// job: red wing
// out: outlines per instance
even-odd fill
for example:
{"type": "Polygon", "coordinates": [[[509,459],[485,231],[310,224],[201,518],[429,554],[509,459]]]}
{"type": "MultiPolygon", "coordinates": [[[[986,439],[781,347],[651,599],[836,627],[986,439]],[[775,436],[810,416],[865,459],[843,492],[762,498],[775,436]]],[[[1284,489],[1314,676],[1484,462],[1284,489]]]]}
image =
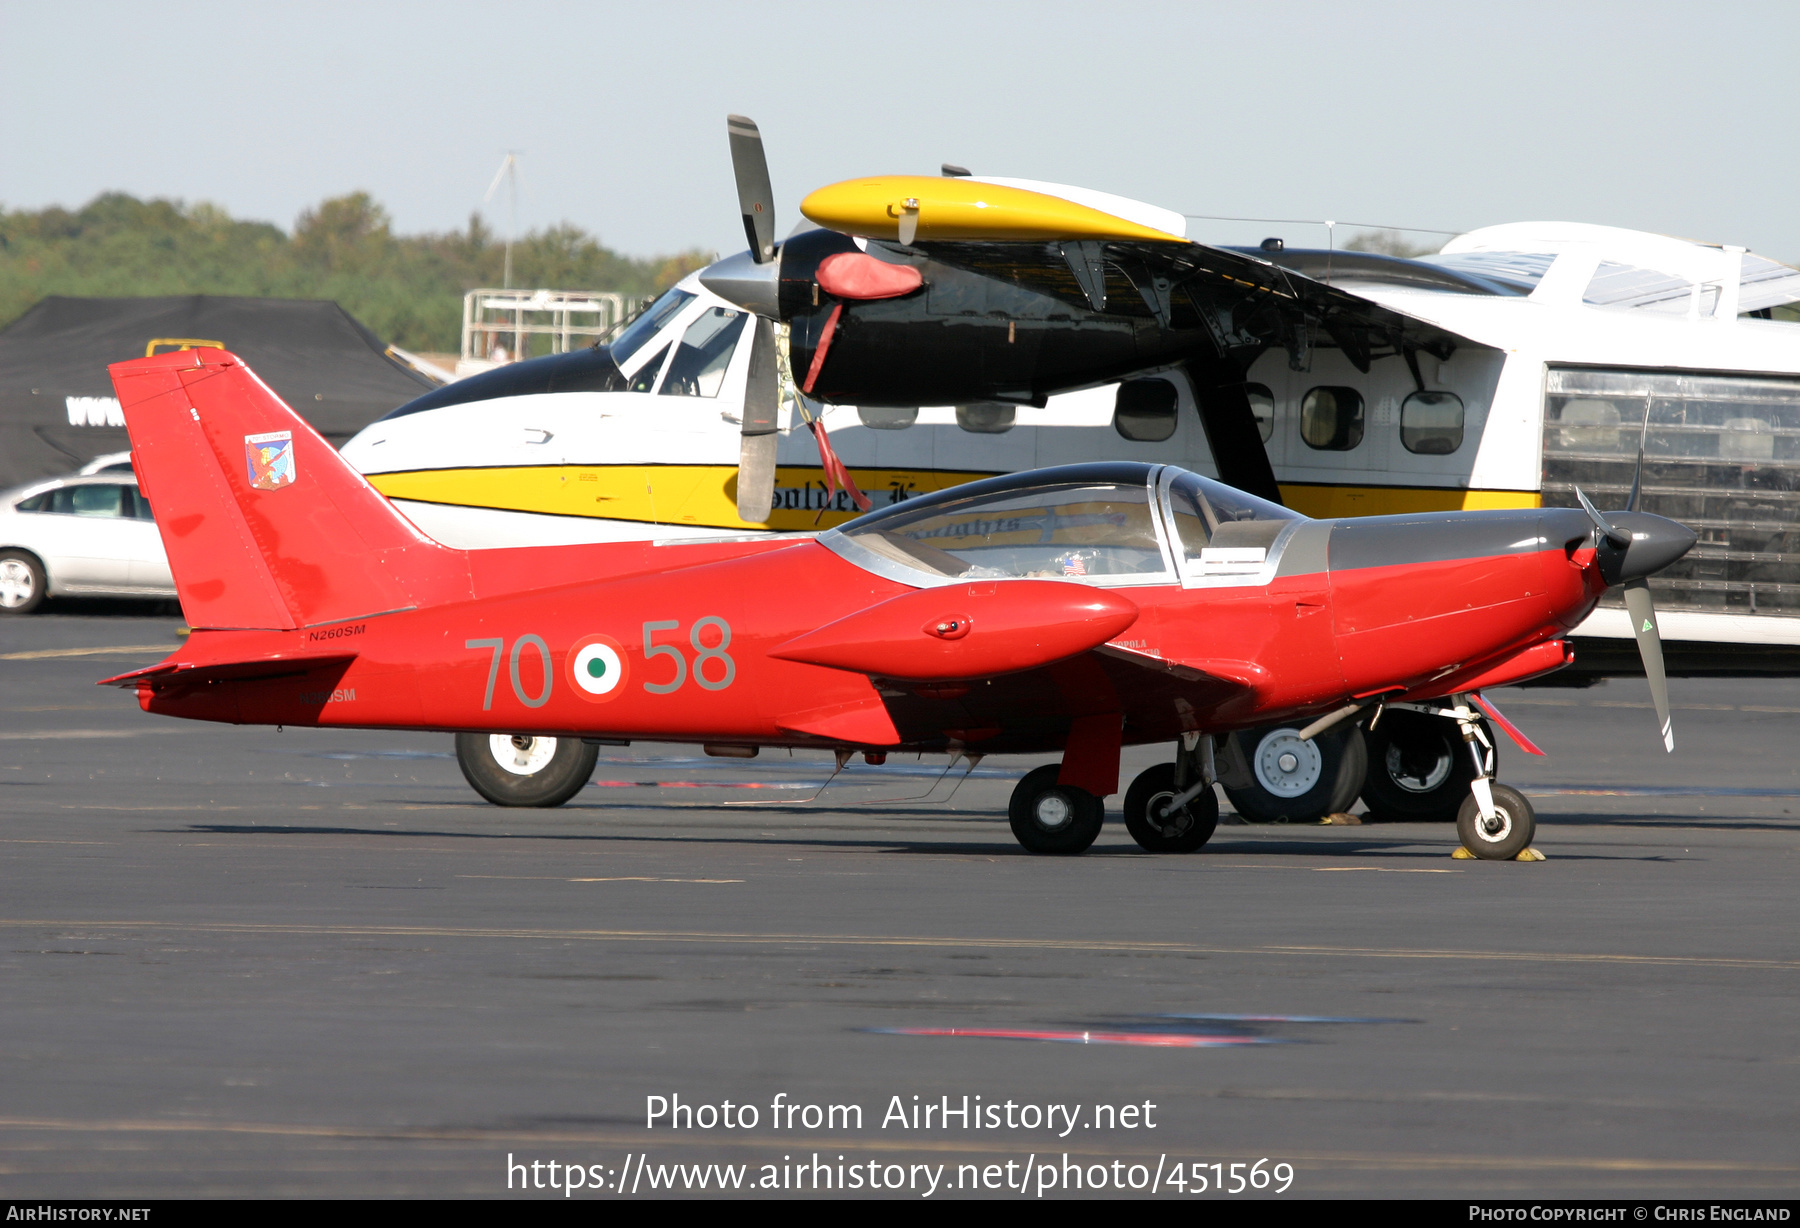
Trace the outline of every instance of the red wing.
{"type": "Polygon", "coordinates": [[[878,678],[874,682],[901,741],[909,744],[959,742],[985,754],[1044,750],[1059,744],[1075,717],[1112,712],[1123,712],[1126,742],[1173,740],[1184,732],[1215,727],[1254,705],[1261,668],[1248,662],[1219,661],[1198,669],[1108,645],[1047,666],[995,677],[948,684],[918,684],[878,678]]]}

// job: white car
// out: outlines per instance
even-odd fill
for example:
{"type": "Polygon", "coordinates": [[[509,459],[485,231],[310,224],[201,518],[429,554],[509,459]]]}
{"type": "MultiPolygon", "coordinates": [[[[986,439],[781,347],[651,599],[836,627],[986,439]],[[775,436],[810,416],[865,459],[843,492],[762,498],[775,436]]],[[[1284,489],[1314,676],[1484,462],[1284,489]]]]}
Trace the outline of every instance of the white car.
{"type": "Polygon", "coordinates": [[[135,477],[128,471],[109,471],[40,481],[0,494],[0,615],[29,613],[48,596],[101,596],[167,598],[176,596],[173,580],[149,503],[139,492],[135,477]]]}

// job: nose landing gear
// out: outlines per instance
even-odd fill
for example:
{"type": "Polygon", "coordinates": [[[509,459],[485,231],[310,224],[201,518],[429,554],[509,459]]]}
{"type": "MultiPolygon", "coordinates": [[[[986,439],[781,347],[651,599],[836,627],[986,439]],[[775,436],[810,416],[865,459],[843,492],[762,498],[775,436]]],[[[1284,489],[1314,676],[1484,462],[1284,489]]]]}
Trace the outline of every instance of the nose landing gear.
{"type": "Polygon", "coordinates": [[[1476,770],[1470,785],[1470,795],[1463,801],[1457,815],[1457,830],[1464,849],[1476,859],[1513,860],[1529,850],[1535,833],[1535,814],[1528,800],[1517,790],[1495,783],[1491,775],[1495,758],[1494,747],[1467,695],[1453,696],[1454,706],[1444,713],[1456,720],[1476,770]]]}

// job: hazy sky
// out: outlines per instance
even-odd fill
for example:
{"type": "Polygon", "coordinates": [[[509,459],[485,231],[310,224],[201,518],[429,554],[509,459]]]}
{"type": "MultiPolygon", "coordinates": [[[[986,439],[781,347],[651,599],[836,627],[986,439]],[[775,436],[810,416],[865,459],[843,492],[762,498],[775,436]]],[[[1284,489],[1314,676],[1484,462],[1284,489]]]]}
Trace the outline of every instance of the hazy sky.
{"type": "MultiPolygon", "coordinates": [[[[935,171],[947,159],[987,173],[1057,180],[1137,197],[1186,213],[1352,221],[1456,230],[1510,220],[1574,220],[1669,232],[1800,260],[1800,3],[1450,3],[1003,3],[980,0],[805,3],[241,3],[0,0],[0,203],[13,208],[80,204],[105,189],[217,202],[236,215],[290,225],[305,206],[357,188],[371,191],[405,232],[460,227],[480,203],[505,149],[522,150],[521,230],[568,219],[629,254],[741,246],[723,117],[738,110],[761,123],[786,232],[805,191],[856,174],[935,171]]],[[[1280,233],[1297,245],[1322,242],[1318,227],[1197,222],[1191,235],[1227,242],[1280,233]]],[[[497,197],[488,215],[503,230],[506,210],[497,197]]]]}

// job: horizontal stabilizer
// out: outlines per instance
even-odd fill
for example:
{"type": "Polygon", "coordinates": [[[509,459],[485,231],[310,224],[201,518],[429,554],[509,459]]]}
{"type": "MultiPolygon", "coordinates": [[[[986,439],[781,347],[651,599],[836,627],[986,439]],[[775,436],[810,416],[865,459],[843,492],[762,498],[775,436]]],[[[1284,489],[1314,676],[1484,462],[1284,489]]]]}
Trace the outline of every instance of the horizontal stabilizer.
{"type": "Polygon", "coordinates": [[[257,681],[302,675],[321,668],[348,665],[356,659],[356,654],[275,654],[243,660],[224,662],[189,661],[170,659],[152,666],[102,680],[96,685],[111,685],[123,688],[149,688],[153,690],[228,681],[257,681]]]}

